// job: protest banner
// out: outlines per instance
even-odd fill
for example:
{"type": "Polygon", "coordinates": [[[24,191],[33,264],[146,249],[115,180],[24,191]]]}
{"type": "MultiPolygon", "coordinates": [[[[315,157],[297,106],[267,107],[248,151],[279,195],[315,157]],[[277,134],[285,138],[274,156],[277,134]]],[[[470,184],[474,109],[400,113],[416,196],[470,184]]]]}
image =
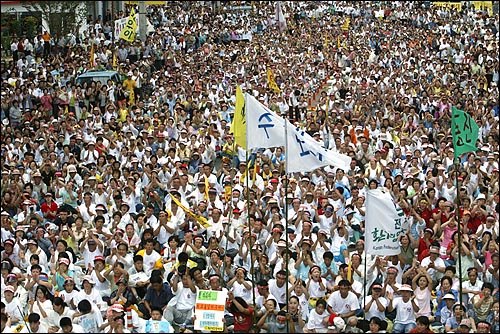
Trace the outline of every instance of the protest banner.
{"type": "Polygon", "coordinates": [[[215,331],[224,331],[224,326],[223,319],[227,295],[227,291],[199,290],[197,296],[195,308],[195,315],[196,317],[194,325],[194,330],[215,331]]]}

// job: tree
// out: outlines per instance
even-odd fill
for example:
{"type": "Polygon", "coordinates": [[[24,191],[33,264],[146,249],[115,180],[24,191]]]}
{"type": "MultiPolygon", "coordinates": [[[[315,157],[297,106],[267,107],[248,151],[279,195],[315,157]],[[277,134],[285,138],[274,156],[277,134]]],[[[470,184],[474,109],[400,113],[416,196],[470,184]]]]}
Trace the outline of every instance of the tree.
{"type": "Polygon", "coordinates": [[[48,24],[48,27],[44,27],[44,29],[49,30],[51,34],[57,34],[59,37],[71,33],[77,34],[79,25],[85,21],[88,10],[88,2],[86,1],[23,1],[23,7],[29,12],[33,14],[41,15],[42,20],[48,24]]]}

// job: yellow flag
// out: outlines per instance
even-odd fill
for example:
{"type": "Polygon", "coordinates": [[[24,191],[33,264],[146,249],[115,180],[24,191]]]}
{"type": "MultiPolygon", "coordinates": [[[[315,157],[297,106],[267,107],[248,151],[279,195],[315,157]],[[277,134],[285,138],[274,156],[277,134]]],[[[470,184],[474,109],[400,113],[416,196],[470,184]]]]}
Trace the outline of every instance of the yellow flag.
{"type": "Polygon", "coordinates": [[[207,228],[211,226],[211,224],[209,224],[207,219],[205,217],[196,214],[189,209],[184,206],[176,197],[171,194],[171,198],[184,212],[188,214],[192,217],[198,222],[205,228],[207,228]]]}
{"type": "Polygon", "coordinates": [[[117,56],[115,51],[113,54],[113,62],[112,66],[115,71],[117,68],[117,56]]]}
{"type": "Polygon", "coordinates": [[[326,119],[328,119],[329,109],[329,99],[330,101],[328,94],[326,98],[325,109],[325,115],[326,119]]]}
{"type": "Polygon", "coordinates": [[[340,42],[340,34],[337,39],[337,47],[339,50],[341,45],[340,42]]]}
{"type": "Polygon", "coordinates": [[[137,23],[135,19],[135,11],[133,7],[132,9],[126,23],[121,32],[119,37],[129,42],[133,42],[135,39],[136,32],[137,28],[137,23]]]}
{"type": "Polygon", "coordinates": [[[328,37],[326,34],[325,37],[324,44],[325,48],[328,47],[329,44],[328,37]]]}
{"type": "Polygon", "coordinates": [[[267,74],[268,84],[269,88],[270,88],[276,93],[280,93],[281,91],[278,86],[270,69],[267,69],[267,74]]]}
{"type": "Polygon", "coordinates": [[[94,41],[92,41],[91,50],[90,49],[89,63],[92,65],[90,66],[94,66],[94,41]]]}
{"type": "Polygon", "coordinates": [[[348,267],[347,280],[350,281],[351,281],[352,275],[352,262],[350,258],[348,265],[348,267]]]}
{"type": "Polygon", "coordinates": [[[237,86],[236,91],[236,103],[233,120],[231,124],[230,133],[232,133],[234,137],[235,144],[239,145],[244,149],[246,149],[246,123],[245,110],[244,106],[245,102],[244,96],[241,90],[240,86],[237,86]]]}
{"type": "Polygon", "coordinates": [[[345,22],[344,23],[341,28],[343,31],[347,31],[349,30],[350,18],[346,18],[345,22]]]}
{"type": "Polygon", "coordinates": [[[209,188],[210,187],[209,182],[207,177],[205,177],[204,180],[205,186],[205,190],[204,199],[207,200],[208,200],[209,188]]]}

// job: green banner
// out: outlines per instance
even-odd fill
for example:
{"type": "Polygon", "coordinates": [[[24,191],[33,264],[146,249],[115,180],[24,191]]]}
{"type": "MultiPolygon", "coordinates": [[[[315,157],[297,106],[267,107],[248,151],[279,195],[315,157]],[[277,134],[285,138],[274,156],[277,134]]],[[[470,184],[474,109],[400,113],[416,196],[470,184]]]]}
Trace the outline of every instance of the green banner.
{"type": "Polygon", "coordinates": [[[479,130],[477,123],[473,120],[471,116],[465,112],[454,107],[452,107],[452,118],[451,122],[454,151],[455,158],[459,157],[462,154],[467,152],[476,151],[477,149],[476,143],[478,138],[479,130]]]}

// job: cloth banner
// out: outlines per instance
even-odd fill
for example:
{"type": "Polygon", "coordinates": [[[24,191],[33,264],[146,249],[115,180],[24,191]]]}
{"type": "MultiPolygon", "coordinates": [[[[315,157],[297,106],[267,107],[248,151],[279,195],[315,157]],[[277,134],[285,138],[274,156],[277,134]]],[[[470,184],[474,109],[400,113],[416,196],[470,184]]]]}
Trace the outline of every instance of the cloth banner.
{"type": "Polygon", "coordinates": [[[300,172],[308,172],[324,166],[331,165],[347,171],[350,166],[351,160],[349,156],[326,149],[318,142],[303,130],[294,126],[288,121],[279,116],[259,102],[251,95],[245,94],[245,103],[247,119],[247,149],[260,148],[265,148],[281,146],[286,147],[285,151],[287,164],[287,173],[300,172]],[[285,123],[286,125],[287,139],[285,141],[285,123]]]}
{"type": "Polygon", "coordinates": [[[230,131],[233,135],[235,144],[240,145],[244,149],[246,149],[246,130],[245,107],[244,109],[245,102],[245,98],[241,90],[241,87],[238,85],[236,89],[236,102],[233,120],[231,126],[230,131]]]}
{"type": "Polygon", "coordinates": [[[138,15],[135,15],[135,11],[133,7],[128,18],[122,19],[115,21],[115,36],[118,36],[123,39],[129,42],[133,42],[135,39],[136,34],[138,29],[138,15]],[[117,22],[124,20],[125,20],[118,35],[117,33],[116,35],[117,29],[117,22]]]}
{"type": "Polygon", "coordinates": [[[365,224],[365,241],[367,254],[387,256],[400,254],[399,235],[404,233],[402,224],[403,225],[405,221],[405,216],[403,211],[394,201],[389,191],[379,188],[367,190],[365,224]]]}
{"type": "Polygon", "coordinates": [[[453,143],[455,159],[463,153],[474,151],[478,150],[476,144],[478,138],[479,132],[479,128],[477,124],[470,115],[465,112],[454,107],[452,107],[452,122],[451,120],[453,143]]]}

